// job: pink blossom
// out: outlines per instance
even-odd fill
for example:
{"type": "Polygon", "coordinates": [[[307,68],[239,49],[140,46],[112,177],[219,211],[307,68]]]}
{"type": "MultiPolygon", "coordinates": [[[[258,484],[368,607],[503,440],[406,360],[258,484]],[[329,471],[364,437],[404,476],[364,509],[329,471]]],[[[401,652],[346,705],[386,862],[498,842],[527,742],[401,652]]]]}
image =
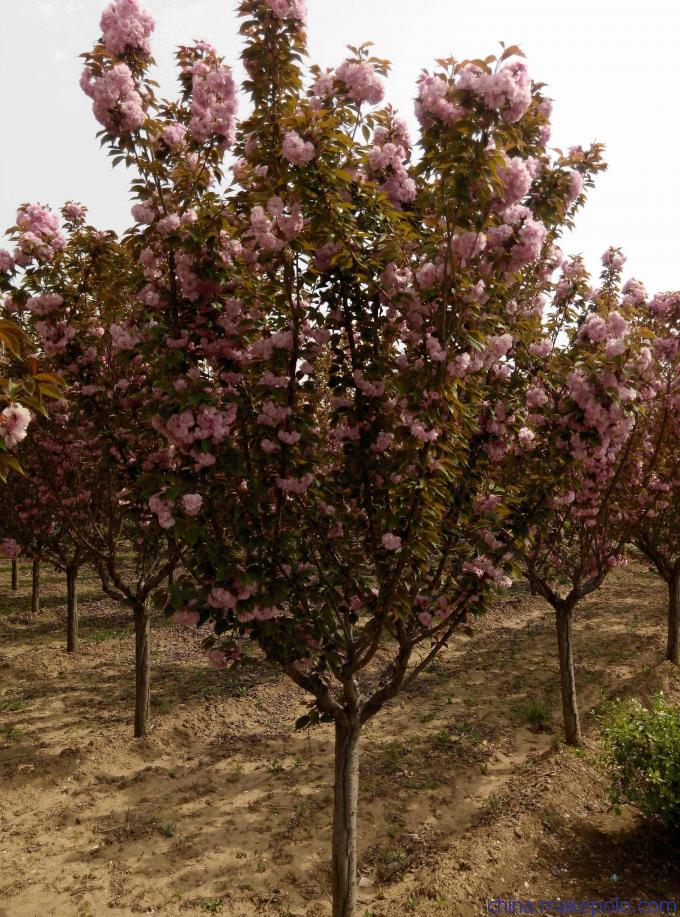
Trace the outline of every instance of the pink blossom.
{"type": "Polygon", "coordinates": [[[22,405],[13,403],[0,412],[0,435],[4,440],[7,448],[12,449],[25,439],[32,416],[31,412],[22,405]]]}
{"type": "Polygon", "coordinates": [[[160,233],[166,235],[174,232],[180,227],[180,216],[177,214],[170,214],[160,219],[157,225],[157,228],[160,233]]]}
{"type": "Polygon", "coordinates": [[[233,610],[236,605],[238,597],[229,590],[217,587],[211,590],[208,599],[208,604],[212,607],[224,610],[233,610]]]}
{"type": "Polygon", "coordinates": [[[472,258],[480,254],[486,246],[486,238],[485,234],[480,232],[469,231],[454,236],[451,242],[451,253],[464,265],[469,262],[472,258]]]}
{"type": "Polygon", "coordinates": [[[278,18],[283,19],[287,18],[304,22],[307,17],[307,9],[304,0],[266,0],[267,5],[278,18]]]}
{"type": "Polygon", "coordinates": [[[149,37],[154,29],[155,23],[151,14],[141,8],[139,0],[114,0],[102,15],[100,23],[103,44],[112,54],[123,54],[128,49],[140,51],[147,56],[150,52],[149,37]]]}
{"type": "Polygon", "coordinates": [[[7,274],[14,270],[15,264],[14,260],[8,251],[4,249],[0,249],[0,273],[7,274]]]}
{"type": "Polygon", "coordinates": [[[277,487],[285,493],[296,494],[300,495],[304,493],[313,482],[313,476],[310,474],[306,474],[301,478],[277,478],[277,487]]]}
{"type": "Polygon", "coordinates": [[[542,407],[550,400],[544,389],[534,386],[527,391],[526,403],[528,408],[542,407]]]}
{"type": "Polygon", "coordinates": [[[172,501],[163,497],[161,493],[153,495],[148,502],[151,512],[157,516],[159,524],[163,529],[168,529],[175,525],[175,520],[171,512],[173,505],[172,501]]]}
{"type": "Polygon", "coordinates": [[[87,213],[87,208],[83,205],[76,202],[70,201],[65,204],[62,212],[63,212],[65,218],[75,222],[83,220],[87,213]]]}
{"type": "Polygon", "coordinates": [[[418,81],[418,95],[415,108],[417,117],[424,128],[431,128],[438,121],[446,125],[453,125],[465,115],[466,110],[456,105],[447,98],[450,88],[446,79],[442,76],[423,74],[418,81]]]}
{"type": "Polygon", "coordinates": [[[202,496],[196,493],[182,495],[181,504],[183,509],[187,516],[193,517],[199,513],[203,504],[203,500],[202,496]]]}
{"type": "Polygon", "coordinates": [[[504,186],[502,197],[502,203],[507,206],[517,203],[525,197],[531,186],[533,179],[532,175],[525,161],[519,156],[506,157],[506,165],[499,168],[497,173],[504,186]]]}
{"type": "Polygon", "coordinates": [[[29,204],[21,207],[18,211],[16,217],[16,225],[20,232],[14,254],[14,261],[22,266],[26,266],[34,259],[44,262],[50,262],[57,251],[63,249],[66,241],[60,230],[58,217],[48,207],[38,204],[29,204]]]}
{"type": "Polygon", "coordinates": [[[131,70],[126,64],[120,62],[100,76],[96,76],[89,66],[85,67],[80,82],[81,89],[93,100],[93,111],[98,121],[109,130],[115,133],[124,134],[138,129],[144,124],[146,117],[143,100],[137,89],[131,70]]]}
{"type": "Polygon", "coordinates": [[[170,147],[174,149],[181,147],[185,144],[186,140],[187,129],[182,123],[174,122],[165,127],[161,136],[164,142],[170,147]]]}
{"type": "Polygon", "coordinates": [[[392,533],[386,533],[382,535],[381,541],[386,550],[395,551],[401,548],[402,542],[400,537],[392,533]]]}
{"type": "Polygon", "coordinates": [[[284,443],[290,446],[294,445],[299,441],[301,437],[299,433],[295,432],[288,432],[283,430],[278,432],[277,437],[284,443]]]}
{"type": "Polygon", "coordinates": [[[519,431],[518,435],[518,439],[523,448],[528,448],[533,445],[535,438],[535,433],[526,427],[522,427],[519,431]]]}
{"type": "Polygon", "coordinates": [[[481,93],[485,103],[490,108],[498,110],[503,120],[510,123],[518,121],[527,109],[531,101],[531,85],[526,66],[522,61],[513,61],[503,67],[495,73],[484,75],[481,87],[481,93]]]}
{"type": "Polygon", "coordinates": [[[313,160],[316,154],[316,150],[313,144],[309,141],[304,141],[297,132],[292,130],[287,132],[284,138],[282,150],[284,156],[294,165],[303,165],[313,160]]]}
{"type": "Polygon", "coordinates": [[[375,72],[374,66],[366,61],[359,62],[347,60],[336,69],[336,77],[346,85],[352,99],[360,106],[364,101],[372,105],[378,104],[384,98],[384,87],[375,72]]]}
{"type": "Polygon", "coordinates": [[[604,266],[616,271],[621,269],[627,260],[625,255],[618,249],[611,247],[602,255],[602,263],[604,266]]]}
{"type": "Polygon", "coordinates": [[[236,88],[231,69],[215,58],[209,62],[199,61],[192,68],[192,86],[191,117],[189,128],[194,138],[200,142],[213,138],[220,140],[222,147],[230,146],[235,138],[235,118],[237,106],[236,88]]]}
{"type": "Polygon", "coordinates": [[[568,201],[572,202],[579,198],[583,191],[584,187],[584,179],[581,173],[576,170],[571,170],[569,173],[569,184],[568,201]]]}
{"type": "MultiPolygon", "coordinates": [[[[155,205],[149,201],[144,201],[134,205],[131,209],[132,217],[138,222],[144,224],[151,224],[156,217],[157,213],[155,205]]],[[[146,251],[149,252],[148,248],[146,251]]]]}

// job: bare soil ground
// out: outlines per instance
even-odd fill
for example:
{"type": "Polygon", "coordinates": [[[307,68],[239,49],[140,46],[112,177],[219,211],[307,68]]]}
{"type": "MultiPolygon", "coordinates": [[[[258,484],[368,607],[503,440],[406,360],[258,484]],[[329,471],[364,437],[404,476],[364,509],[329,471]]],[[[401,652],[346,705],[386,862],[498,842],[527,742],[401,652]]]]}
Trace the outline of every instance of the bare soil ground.
{"type": "MultiPolygon", "coordinates": [[[[332,782],[332,734],[327,727],[299,734],[294,721],[308,708],[299,690],[266,666],[245,674],[215,673],[206,666],[198,635],[157,620],[153,640],[152,727],[147,740],[132,739],[133,645],[131,622],[125,611],[101,595],[91,575],[81,585],[81,649],[75,658],[64,653],[64,585],[59,577],[44,570],[43,611],[31,620],[28,567],[22,569],[19,594],[10,593],[7,563],[0,572],[0,917],[127,915],[153,913],[169,917],[204,914],[324,917],[330,913],[328,859],[332,782]]],[[[612,574],[607,586],[582,606],[576,628],[577,674],[587,736],[585,749],[577,752],[560,745],[560,714],[553,618],[545,604],[518,591],[455,640],[419,680],[366,728],[362,751],[360,817],[361,917],[391,917],[404,914],[469,916],[486,912],[489,898],[680,899],[680,857],[667,840],[652,833],[630,809],[618,815],[608,812],[597,735],[590,712],[606,693],[631,693],[645,698],[661,687],[680,704],[680,677],[672,665],[658,665],[664,646],[665,594],[663,584],[643,567],[633,564],[612,574]],[[537,705],[550,711],[542,731],[531,725],[537,705]]]]}

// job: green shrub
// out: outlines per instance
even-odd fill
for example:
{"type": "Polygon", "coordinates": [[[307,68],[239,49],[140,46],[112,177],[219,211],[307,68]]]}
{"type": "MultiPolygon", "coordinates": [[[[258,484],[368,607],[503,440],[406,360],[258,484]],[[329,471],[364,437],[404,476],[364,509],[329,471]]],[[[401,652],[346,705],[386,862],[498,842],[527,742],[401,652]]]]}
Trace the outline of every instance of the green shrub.
{"type": "Polygon", "coordinates": [[[680,831],[680,709],[667,703],[662,694],[656,694],[649,710],[636,701],[616,701],[604,708],[601,717],[601,727],[606,750],[608,768],[612,781],[609,795],[614,808],[626,803],[634,805],[647,817],[657,819],[669,828],[680,831]]]}
{"type": "Polygon", "coordinates": [[[552,710],[550,704],[546,701],[538,699],[528,699],[517,706],[516,711],[521,722],[525,724],[532,730],[538,732],[551,731],[552,710]]]}

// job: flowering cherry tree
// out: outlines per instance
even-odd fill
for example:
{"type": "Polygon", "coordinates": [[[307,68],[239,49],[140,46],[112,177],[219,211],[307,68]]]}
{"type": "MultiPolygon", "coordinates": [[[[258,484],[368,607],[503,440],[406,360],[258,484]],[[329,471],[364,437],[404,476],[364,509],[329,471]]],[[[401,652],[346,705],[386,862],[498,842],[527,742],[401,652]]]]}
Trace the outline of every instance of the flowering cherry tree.
{"type": "MultiPolygon", "coordinates": [[[[132,353],[138,339],[130,322],[129,287],[143,277],[133,251],[111,233],[101,233],[87,224],[85,208],[71,201],[62,209],[61,220],[44,217],[43,222],[59,233],[59,246],[20,275],[14,274],[8,304],[24,331],[57,370],[67,400],[48,417],[37,422],[26,455],[28,480],[13,500],[13,511],[23,530],[15,535],[25,548],[40,538],[40,555],[67,573],[68,649],[75,652],[77,641],[76,571],[86,561],[98,570],[105,592],[132,610],[136,640],[136,679],[135,734],[140,737],[147,729],[150,689],[150,628],[152,596],[177,562],[178,551],[154,525],[146,493],[138,491],[138,484],[155,464],[165,462],[164,442],[151,426],[140,425],[135,413],[150,393],[141,354],[132,353]]],[[[33,207],[22,207],[12,234],[20,249],[22,213],[37,210],[33,207]]]]}
{"type": "Polygon", "coordinates": [[[666,659],[680,665],[680,527],[678,523],[680,512],[680,455],[678,449],[680,438],[680,293],[660,294],[651,300],[649,307],[652,314],[651,324],[654,335],[651,345],[659,364],[661,376],[665,381],[667,405],[669,412],[669,433],[660,457],[656,478],[649,486],[657,497],[652,508],[642,519],[635,532],[633,541],[652,563],[668,587],[668,633],[666,659]]]}
{"type": "MultiPolygon", "coordinates": [[[[303,0],[243,0],[246,116],[237,124],[237,90],[229,66],[206,41],[177,50],[181,94],[176,101],[159,100],[150,76],[152,19],[135,0],[113,0],[101,19],[101,39],[86,56],[82,82],[113,160],[135,169],[133,227],[119,244],[122,270],[111,269],[103,307],[54,270],[38,295],[47,317],[40,332],[46,350],[67,354],[78,365],[93,351],[93,379],[83,385],[81,364],[72,393],[100,453],[85,468],[107,486],[92,490],[98,537],[86,536],[106,587],[131,602],[148,599],[159,575],[168,573],[182,548],[185,570],[176,583],[167,609],[189,624],[215,624],[208,656],[215,667],[243,664],[251,651],[265,654],[314,700],[303,723],[332,720],[337,740],[333,838],[333,913],[352,915],[356,900],[356,829],[359,743],[362,726],[422,671],[449,639],[458,622],[510,581],[514,542],[527,526],[526,508],[503,482],[522,441],[529,358],[545,353],[541,314],[562,256],[556,244],[601,165],[599,149],[548,152],[550,102],[530,79],[518,47],[477,61],[444,60],[418,80],[416,112],[421,128],[417,155],[405,124],[383,100],[387,64],[361,45],[333,70],[302,69],[306,48],[303,0]],[[165,560],[137,578],[134,593],[127,588],[113,554],[124,530],[149,564],[151,539],[168,546],[165,560]],[[230,189],[222,190],[225,151],[235,154],[230,189]],[[100,345],[90,342],[100,322],[100,345]]],[[[17,226],[19,257],[41,257],[52,263],[64,240],[45,215],[28,207],[17,226]]]]}
{"type": "Polygon", "coordinates": [[[520,554],[532,592],[543,596],[554,608],[556,616],[563,710],[567,743],[577,745],[581,742],[572,641],[573,615],[580,601],[601,586],[609,571],[620,562],[625,544],[656,503],[657,464],[671,433],[668,383],[659,374],[659,363],[649,345],[649,329],[645,326],[646,294],[639,281],[630,281],[620,290],[620,273],[625,259],[618,249],[605,252],[602,285],[594,290],[579,258],[564,262],[546,326],[546,351],[538,353],[531,371],[532,383],[526,394],[526,423],[518,435],[523,446],[519,479],[529,523],[527,537],[520,544],[520,554]]]}

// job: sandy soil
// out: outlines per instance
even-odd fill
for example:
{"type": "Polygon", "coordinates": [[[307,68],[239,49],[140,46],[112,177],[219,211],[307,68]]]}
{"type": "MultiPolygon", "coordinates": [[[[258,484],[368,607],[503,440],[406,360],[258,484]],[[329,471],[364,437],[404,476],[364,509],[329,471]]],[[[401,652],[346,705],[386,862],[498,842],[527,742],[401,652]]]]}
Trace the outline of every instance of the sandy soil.
{"type": "MultiPolygon", "coordinates": [[[[332,736],[327,727],[296,734],[293,722],[307,707],[300,691],[267,667],[236,675],[208,670],[195,633],[156,621],[153,652],[152,725],[148,739],[136,742],[131,734],[133,640],[127,613],[102,597],[90,576],[81,588],[82,647],[74,659],[64,653],[64,587],[57,575],[45,573],[43,611],[31,621],[26,569],[18,595],[11,594],[6,563],[0,581],[0,917],[160,914],[291,915],[322,917],[329,914],[328,844],[332,788],[332,736]]],[[[553,617],[545,604],[518,591],[455,641],[417,682],[366,728],[362,750],[360,817],[361,917],[487,914],[486,901],[493,898],[680,898],[680,865],[674,850],[650,833],[632,811],[608,813],[597,738],[589,713],[605,691],[647,696],[660,686],[680,703],[680,678],[671,665],[657,666],[664,642],[664,585],[641,566],[615,571],[606,587],[582,606],[576,629],[577,672],[588,742],[578,753],[559,745],[559,700],[553,617]],[[553,714],[540,732],[528,725],[528,702],[542,702],[553,714]]]]}

